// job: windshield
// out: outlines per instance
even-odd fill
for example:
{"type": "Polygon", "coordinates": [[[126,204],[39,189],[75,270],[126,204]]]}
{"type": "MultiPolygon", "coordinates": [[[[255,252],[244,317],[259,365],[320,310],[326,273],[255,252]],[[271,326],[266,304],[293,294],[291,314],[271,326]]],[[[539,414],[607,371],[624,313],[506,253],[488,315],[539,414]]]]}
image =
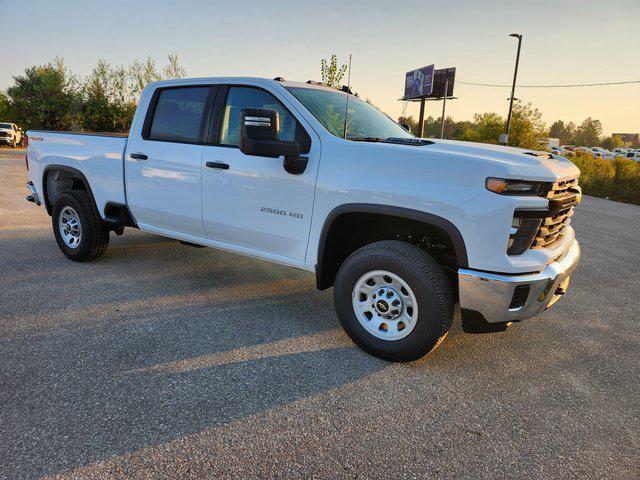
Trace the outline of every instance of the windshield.
{"type": "Polygon", "coordinates": [[[12,129],[11,124],[7,123],[0,123],[0,128],[7,129],[12,129]]]}
{"type": "MultiPolygon", "coordinates": [[[[347,138],[352,140],[363,139],[377,139],[385,140],[389,138],[414,138],[414,136],[370,104],[353,95],[349,95],[348,109],[347,138]]],[[[345,107],[347,94],[343,92],[300,87],[286,87],[329,132],[338,137],[343,137],[344,131],[345,107]]]]}

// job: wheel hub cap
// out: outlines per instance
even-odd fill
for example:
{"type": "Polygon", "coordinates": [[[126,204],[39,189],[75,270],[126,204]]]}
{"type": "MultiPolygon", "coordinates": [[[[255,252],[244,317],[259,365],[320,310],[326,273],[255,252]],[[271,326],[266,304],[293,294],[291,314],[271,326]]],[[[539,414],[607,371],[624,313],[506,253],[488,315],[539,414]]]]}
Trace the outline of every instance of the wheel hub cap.
{"type": "Polygon", "coordinates": [[[415,295],[407,282],[397,275],[391,272],[382,270],[376,270],[364,274],[356,283],[353,290],[352,301],[354,312],[360,324],[372,335],[378,338],[389,341],[402,339],[411,333],[416,324],[418,311],[415,295]]]}
{"type": "Polygon", "coordinates": [[[77,248],[80,243],[82,235],[82,230],[79,216],[73,208],[69,206],[65,206],[60,212],[58,221],[60,234],[65,245],[71,248],[77,248]]]}

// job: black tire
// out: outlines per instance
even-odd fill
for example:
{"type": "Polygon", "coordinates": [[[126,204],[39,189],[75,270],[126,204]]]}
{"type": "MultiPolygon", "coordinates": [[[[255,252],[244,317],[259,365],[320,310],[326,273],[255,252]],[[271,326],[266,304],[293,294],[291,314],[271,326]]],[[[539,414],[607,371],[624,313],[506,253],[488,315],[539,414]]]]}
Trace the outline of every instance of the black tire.
{"type": "Polygon", "coordinates": [[[350,255],[341,266],[337,275],[334,287],[334,297],[335,307],[341,324],[353,341],[365,351],[382,359],[397,362],[404,362],[418,359],[429,353],[437,347],[447,335],[453,319],[454,299],[450,283],[442,269],[431,256],[416,246],[400,241],[382,241],[364,246],[350,255]],[[352,293],[357,281],[365,274],[375,270],[386,270],[398,276],[408,284],[415,296],[418,308],[417,318],[412,331],[403,338],[395,340],[384,340],[376,337],[367,331],[357,319],[352,303],[352,293]]]}
{"type": "Polygon", "coordinates": [[[90,196],[86,191],[78,190],[73,190],[61,194],[57,197],[52,210],[52,223],[54,235],[60,249],[69,259],[79,262],[90,261],[102,255],[107,249],[109,242],[109,231],[104,225],[90,196]],[[78,215],[81,228],[80,242],[73,248],[66,244],[62,237],[59,226],[60,215],[65,207],[71,207],[78,215]]]}

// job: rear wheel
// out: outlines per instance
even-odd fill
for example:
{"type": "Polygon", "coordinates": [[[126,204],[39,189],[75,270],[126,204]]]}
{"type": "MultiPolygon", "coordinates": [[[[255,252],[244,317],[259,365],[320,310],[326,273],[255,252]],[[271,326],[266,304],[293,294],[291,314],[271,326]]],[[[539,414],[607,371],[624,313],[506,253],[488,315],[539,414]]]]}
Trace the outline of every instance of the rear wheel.
{"type": "Polygon", "coordinates": [[[109,241],[109,231],[103,223],[87,191],[74,190],[59,195],[56,200],[52,212],[52,224],[55,238],[61,251],[70,259],[79,262],[92,260],[100,256],[106,251],[109,241]]]}
{"type": "Polygon", "coordinates": [[[344,328],[355,343],[369,353],[389,361],[410,361],[422,357],[437,347],[445,337],[453,320],[454,300],[449,281],[439,265],[427,253],[415,246],[399,241],[381,241],[362,247],[347,258],[338,272],[334,288],[334,299],[337,313],[344,328]]]}

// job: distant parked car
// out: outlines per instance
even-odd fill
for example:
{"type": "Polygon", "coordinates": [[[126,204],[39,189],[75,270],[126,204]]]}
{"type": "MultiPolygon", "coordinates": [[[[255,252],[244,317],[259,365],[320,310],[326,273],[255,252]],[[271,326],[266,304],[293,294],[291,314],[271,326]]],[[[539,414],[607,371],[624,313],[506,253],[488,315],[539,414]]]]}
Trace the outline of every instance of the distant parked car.
{"type": "Polygon", "coordinates": [[[566,156],[567,152],[564,147],[558,146],[552,146],[550,149],[552,154],[563,156],[566,156]]]}
{"type": "Polygon", "coordinates": [[[613,153],[617,156],[625,156],[630,152],[626,149],[622,148],[615,148],[613,151],[613,153]]]}
{"type": "Polygon", "coordinates": [[[0,144],[4,144],[12,146],[14,148],[20,144],[22,140],[22,131],[13,123],[4,122],[0,124],[0,144]]]}
{"type": "Polygon", "coordinates": [[[590,150],[592,152],[592,156],[594,156],[594,158],[601,158],[609,160],[613,160],[616,156],[611,152],[601,147],[591,147],[590,150]]]}
{"type": "Polygon", "coordinates": [[[634,151],[630,151],[626,154],[626,158],[632,160],[639,162],[640,162],[640,149],[634,151]]]}

